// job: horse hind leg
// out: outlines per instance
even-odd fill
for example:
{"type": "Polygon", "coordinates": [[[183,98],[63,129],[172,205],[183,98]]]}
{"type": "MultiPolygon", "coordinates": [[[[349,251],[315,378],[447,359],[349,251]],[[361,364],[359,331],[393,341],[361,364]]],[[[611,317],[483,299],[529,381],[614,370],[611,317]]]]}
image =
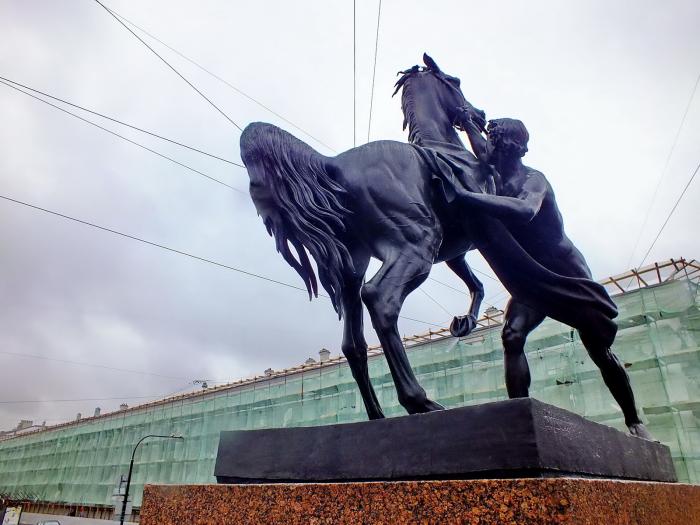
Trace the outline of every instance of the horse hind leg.
{"type": "MultiPolygon", "coordinates": [[[[368,369],[367,351],[368,347],[364,337],[363,326],[363,308],[360,293],[364,271],[359,274],[345,278],[343,299],[344,325],[343,340],[341,349],[348,362],[353,376],[358,386],[369,419],[382,419],[384,415],[370,380],[368,369]]],[[[361,266],[355,257],[354,259],[356,271],[361,266]]],[[[364,262],[365,270],[368,262],[364,262]]]]}
{"type": "Polygon", "coordinates": [[[455,337],[463,337],[469,334],[476,326],[479,312],[484,296],[484,288],[482,283],[474,274],[468,265],[463,255],[446,261],[447,266],[465,283],[470,292],[471,299],[469,309],[467,315],[455,317],[450,326],[450,332],[455,337]]]}
{"type": "Polygon", "coordinates": [[[408,294],[419,286],[427,277],[432,265],[422,254],[402,254],[394,260],[385,261],[378,273],[362,287],[361,297],[368,309],[374,328],[378,335],[396,387],[399,401],[409,414],[420,413],[442,409],[442,406],[428,398],[423,388],[419,385],[408,360],[397,327],[398,317],[403,303],[408,294]]]}

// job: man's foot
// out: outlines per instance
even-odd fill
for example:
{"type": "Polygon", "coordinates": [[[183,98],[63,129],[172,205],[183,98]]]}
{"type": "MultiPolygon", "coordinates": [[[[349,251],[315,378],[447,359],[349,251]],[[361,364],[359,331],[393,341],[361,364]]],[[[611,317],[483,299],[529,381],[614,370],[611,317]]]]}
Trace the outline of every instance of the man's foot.
{"type": "Polygon", "coordinates": [[[371,410],[366,408],[369,420],[383,419],[385,416],[382,410],[378,405],[375,409],[374,406],[371,410]]]}
{"type": "Polygon", "coordinates": [[[642,423],[635,423],[627,426],[631,435],[645,439],[650,441],[654,441],[659,442],[653,438],[653,437],[642,423]]]}

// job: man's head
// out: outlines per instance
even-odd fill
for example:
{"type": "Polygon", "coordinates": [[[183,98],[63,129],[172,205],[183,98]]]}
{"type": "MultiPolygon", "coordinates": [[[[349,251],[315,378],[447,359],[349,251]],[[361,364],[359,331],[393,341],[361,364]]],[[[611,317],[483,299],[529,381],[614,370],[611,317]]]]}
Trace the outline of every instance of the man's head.
{"type": "Polygon", "coordinates": [[[529,134],[523,123],[519,120],[515,119],[505,118],[490,120],[487,127],[488,141],[487,147],[489,158],[495,161],[501,158],[523,157],[528,150],[527,145],[529,138],[529,134]]]}

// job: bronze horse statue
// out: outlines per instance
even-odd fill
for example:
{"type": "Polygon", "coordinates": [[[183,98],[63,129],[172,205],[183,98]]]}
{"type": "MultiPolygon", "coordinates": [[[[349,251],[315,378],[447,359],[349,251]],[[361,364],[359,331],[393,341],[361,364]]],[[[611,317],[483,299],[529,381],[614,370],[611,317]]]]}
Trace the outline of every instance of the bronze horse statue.
{"type": "MultiPolygon", "coordinates": [[[[332,158],[321,155],[285,131],[269,124],[253,123],[241,135],[241,155],[250,175],[250,194],[270,234],[275,237],[278,251],[304,280],[310,296],[318,294],[318,284],[308,253],[316,260],[321,285],[328,293],[338,315],[345,320],[342,348],[360,390],[369,418],[384,417],[367,373],[367,345],[363,335],[362,302],[366,305],[388,362],[401,405],[410,413],[420,413],[443,408],[428,398],[414,376],[397,329],[397,321],[405,298],[427,278],[433,264],[444,261],[467,284],[473,296],[468,315],[453,319],[450,332],[459,337],[473,330],[484,291],[464,260],[464,253],[476,246],[517,303],[543,319],[546,315],[577,329],[610,390],[622,408],[631,434],[652,438],[639,419],[628,376],[610,349],[615,339],[617,309],[604,287],[592,280],[581,255],[585,271],[575,271],[573,258],[553,272],[532,249],[549,240],[546,232],[563,231],[563,224],[550,187],[546,217],[519,237],[531,251],[526,250],[494,210],[522,209],[522,202],[503,190],[514,181],[508,162],[523,156],[510,146],[513,136],[503,138],[490,127],[484,140],[485,114],[468,103],[461,91],[459,79],[443,73],[430,57],[424,54],[425,67],[416,66],[401,73],[394,95],[401,89],[404,127],[409,126],[409,144],[392,141],[377,141],[353,149],[332,158]],[[467,131],[471,142],[479,144],[480,160],[465,148],[454,128],[467,131]],[[364,277],[371,256],[383,262],[379,271],[364,285],[364,277]],[[484,203],[490,203],[491,215],[485,213],[484,203]]],[[[526,386],[510,396],[528,395],[529,373],[526,365],[516,370],[518,383],[526,386]]],[[[507,316],[503,340],[515,337],[517,318],[507,316]]]]}
{"type": "Polygon", "coordinates": [[[410,415],[444,408],[428,398],[412,371],[396,325],[405,298],[426,280],[433,265],[444,261],[468,285],[473,299],[467,316],[453,320],[452,330],[455,335],[465,335],[474,328],[484,289],[464,261],[464,254],[474,246],[465,220],[455,220],[435,175],[437,169],[451,166],[460,183],[487,192],[491,183],[474,156],[463,147],[453,124],[465,107],[471,107],[461,92],[459,79],[443,73],[430,57],[424,56],[426,67],[415,66],[401,74],[395,90],[402,89],[402,108],[412,144],[393,141],[374,141],[332,157],[324,156],[282,129],[267,123],[248,124],[240,139],[242,157],[250,177],[250,194],[269,234],[275,237],[277,250],[302,278],[310,295],[318,295],[318,282],[308,254],[317,262],[318,277],[340,318],[344,318],[342,349],[358,385],[370,420],[384,417],[368,375],[366,343],[363,332],[362,302],[367,308],[388,362],[400,403],[410,415]],[[363,284],[370,256],[383,262],[379,272],[363,284]],[[296,252],[296,258],[290,250],[290,242],[296,252]]]}

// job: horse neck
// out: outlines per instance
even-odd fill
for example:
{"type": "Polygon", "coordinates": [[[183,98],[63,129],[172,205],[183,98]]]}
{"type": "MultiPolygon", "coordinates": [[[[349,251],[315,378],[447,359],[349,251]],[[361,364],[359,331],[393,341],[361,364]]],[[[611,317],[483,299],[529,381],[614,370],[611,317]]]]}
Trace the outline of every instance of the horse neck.
{"type": "Polygon", "coordinates": [[[442,121],[434,119],[424,119],[420,120],[409,122],[409,142],[419,145],[424,145],[430,142],[444,142],[463,147],[463,144],[450,122],[445,119],[442,121]]]}
{"type": "Polygon", "coordinates": [[[409,142],[419,145],[424,145],[429,142],[444,142],[463,147],[462,143],[446,113],[434,98],[425,96],[421,97],[419,93],[406,92],[402,101],[402,106],[405,120],[409,128],[409,142]]]}

